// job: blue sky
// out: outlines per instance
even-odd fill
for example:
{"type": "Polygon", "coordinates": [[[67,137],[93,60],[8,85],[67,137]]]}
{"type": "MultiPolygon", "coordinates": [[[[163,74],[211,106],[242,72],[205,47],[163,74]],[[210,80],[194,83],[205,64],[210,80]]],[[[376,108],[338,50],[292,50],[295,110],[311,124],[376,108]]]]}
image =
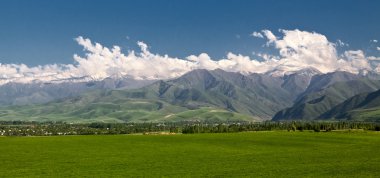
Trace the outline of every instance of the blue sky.
{"type": "Polygon", "coordinates": [[[183,58],[190,55],[205,52],[213,58],[221,58],[229,52],[251,56],[253,51],[260,52],[270,52],[271,49],[263,47],[265,40],[248,36],[254,31],[268,29],[276,33],[281,29],[313,31],[325,35],[330,41],[334,42],[339,39],[349,44],[349,48],[360,49],[367,53],[376,53],[372,49],[369,41],[375,39],[380,40],[380,1],[370,0],[315,0],[311,1],[299,0],[280,1],[266,0],[259,1],[249,0],[156,0],[137,0],[133,1],[121,0],[40,0],[36,1],[24,0],[1,0],[0,5],[0,63],[23,63],[31,66],[55,63],[73,63],[73,53],[83,54],[82,47],[75,42],[74,38],[82,36],[107,46],[118,45],[125,51],[138,48],[136,42],[140,40],[148,44],[152,53],[167,54],[173,57],[183,58]]]}

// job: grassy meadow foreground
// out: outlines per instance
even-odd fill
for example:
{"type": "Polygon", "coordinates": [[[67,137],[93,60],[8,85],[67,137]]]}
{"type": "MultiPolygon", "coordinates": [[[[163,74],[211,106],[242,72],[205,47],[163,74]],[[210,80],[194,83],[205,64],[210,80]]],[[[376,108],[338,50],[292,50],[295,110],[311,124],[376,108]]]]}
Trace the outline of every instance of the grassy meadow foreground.
{"type": "Polygon", "coordinates": [[[0,137],[0,158],[1,162],[0,171],[0,177],[135,177],[139,176],[150,177],[207,177],[211,176],[222,177],[226,176],[231,177],[261,177],[376,177],[380,175],[380,133],[372,131],[299,132],[275,131],[264,131],[260,132],[223,133],[213,134],[187,134],[165,135],[102,135],[68,136],[28,137],[0,137]]]}

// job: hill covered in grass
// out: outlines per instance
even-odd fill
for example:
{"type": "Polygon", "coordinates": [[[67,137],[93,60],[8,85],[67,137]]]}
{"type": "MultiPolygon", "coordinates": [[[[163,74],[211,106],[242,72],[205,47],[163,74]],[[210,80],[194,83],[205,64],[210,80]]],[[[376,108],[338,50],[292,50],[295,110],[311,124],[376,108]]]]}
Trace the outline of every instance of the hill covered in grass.
{"type": "Polygon", "coordinates": [[[61,121],[77,123],[100,122],[148,122],[171,121],[188,120],[213,121],[241,120],[250,121],[259,119],[254,117],[232,112],[221,108],[211,107],[202,107],[191,109],[184,107],[174,105],[160,100],[140,99],[127,98],[121,96],[130,94],[123,91],[95,91],[71,99],[40,105],[15,106],[0,108],[0,120],[11,120],[44,121],[61,121]]]}

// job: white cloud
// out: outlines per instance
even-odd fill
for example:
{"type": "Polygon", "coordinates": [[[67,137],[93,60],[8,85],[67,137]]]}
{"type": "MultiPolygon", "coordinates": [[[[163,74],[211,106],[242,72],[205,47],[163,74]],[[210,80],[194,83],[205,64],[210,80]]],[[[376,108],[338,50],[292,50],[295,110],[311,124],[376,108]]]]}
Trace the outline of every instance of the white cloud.
{"type": "Polygon", "coordinates": [[[163,79],[176,77],[186,72],[191,68],[193,68],[194,63],[184,60],[169,57],[166,55],[162,56],[157,54],[153,54],[148,50],[148,45],[140,41],[137,43],[141,50],[141,52],[136,54],[133,50],[126,55],[121,52],[120,47],[116,46],[111,50],[98,44],[93,44],[87,39],[80,37],[77,40],[79,44],[83,45],[88,52],[85,58],[75,55],[74,58],[78,63],[77,67],[82,73],[82,75],[88,75],[93,77],[99,79],[114,75],[119,75],[123,76],[128,75],[138,79],[163,79]],[[87,43],[83,43],[83,41],[87,41],[87,43]]]}
{"type": "Polygon", "coordinates": [[[252,33],[251,36],[259,38],[264,38],[264,37],[260,32],[256,32],[256,31],[252,33]]]}
{"type": "Polygon", "coordinates": [[[346,47],[347,45],[347,47],[350,46],[346,43],[345,43],[339,39],[338,39],[336,43],[334,43],[338,46],[342,47],[346,47]]]}
{"type": "Polygon", "coordinates": [[[380,51],[380,47],[377,47],[377,50],[380,51]]]}
{"type": "Polygon", "coordinates": [[[265,60],[266,61],[275,60],[279,60],[279,57],[277,56],[265,53],[257,53],[253,52],[252,54],[261,58],[265,60]]]}
{"type": "Polygon", "coordinates": [[[267,45],[269,45],[269,43],[272,43],[277,40],[277,38],[271,31],[267,30],[262,30],[262,32],[264,35],[268,40],[267,45]]]}
{"type": "Polygon", "coordinates": [[[270,30],[266,30],[265,33],[269,44],[273,44],[275,48],[279,50],[280,58],[279,63],[282,66],[286,66],[294,69],[287,69],[290,70],[297,70],[300,68],[312,67],[316,68],[322,72],[331,72],[335,70],[338,66],[338,62],[336,50],[333,43],[329,42],[325,36],[314,32],[310,33],[310,32],[303,31],[297,30],[280,30],[283,34],[283,38],[277,39],[270,30]]]}
{"type": "Polygon", "coordinates": [[[280,58],[276,64],[272,66],[275,68],[281,68],[288,71],[293,71],[298,70],[301,68],[305,68],[312,67],[317,69],[324,73],[340,70],[348,71],[356,74],[362,70],[374,70],[372,69],[378,66],[371,66],[369,63],[367,58],[362,51],[346,51],[342,57],[339,58],[334,43],[330,42],[324,35],[313,32],[301,31],[297,29],[295,30],[280,30],[284,37],[277,39],[270,30],[265,30],[263,32],[268,40],[268,44],[273,44],[276,49],[279,50],[280,58]]]}
{"type": "Polygon", "coordinates": [[[165,79],[174,78],[179,76],[194,69],[207,69],[211,70],[219,68],[227,71],[236,72],[240,72],[244,74],[274,72],[280,75],[284,73],[311,67],[319,70],[324,73],[342,70],[357,73],[361,71],[375,71],[380,72],[379,57],[371,56],[366,56],[364,52],[360,50],[353,50],[345,51],[342,55],[338,55],[336,49],[336,44],[329,41],[324,35],[314,32],[300,31],[302,30],[280,30],[281,35],[275,36],[270,30],[263,30],[257,33],[267,40],[267,46],[273,48],[279,52],[278,56],[272,54],[260,53],[255,53],[255,55],[264,59],[264,61],[260,61],[240,54],[228,53],[225,59],[212,59],[208,54],[204,53],[197,55],[191,55],[183,59],[171,57],[167,55],[153,54],[146,43],[140,41],[136,43],[140,48],[139,52],[129,51],[124,54],[119,46],[114,46],[110,48],[105,47],[98,43],[94,43],[89,39],[79,37],[75,39],[79,45],[83,46],[85,52],[85,56],[74,55],[75,64],[52,64],[33,67],[29,67],[23,64],[0,64],[0,84],[11,82],[28,82],[36,80],[51,82],[73,78],[81,78],[95,80],[100,80],[112,76],[128,76],[137,79],[165,79]]]}
{"type": "Polygon", "coordinates": [[[370,56],[366,58],[370,61],[380,61],[380,57],[370,56]]]}
{"type": "Polygon", "coordinates": [[[371,66],[368,59],[367,58],[362,50],[357,50],[355,51],[351,50],[349,51],[345,51],[344,53],[345,61],[344,63],[342,59],[342,63],[341,69],[356,73],[362,70],[368,71],[372,70],[371,66]]]}
{"type": "Polygon", "coordinates": [[[379,41],[375,39],[371,40],[370,41],[370,42],[375,43],[377,43],[379,41]]]}

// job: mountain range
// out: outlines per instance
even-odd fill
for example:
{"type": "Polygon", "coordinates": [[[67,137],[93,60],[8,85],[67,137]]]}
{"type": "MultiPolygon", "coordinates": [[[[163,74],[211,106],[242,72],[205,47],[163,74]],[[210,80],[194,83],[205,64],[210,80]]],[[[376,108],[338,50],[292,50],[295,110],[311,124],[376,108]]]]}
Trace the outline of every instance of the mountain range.
{"type": "Polygon", "coordinates": [[[54,83],[35,82],[29,83],[7,83],[0,86],[0,120],[64,121],[69,122],[151,122],[197,120],[206,121],[232,121],[297,120],[345,120],[378,121],[380,102],[380,77],[375,73],[356,74],[340,71],[324,74],[313,68],[307,68],[295,72],[276,75],[280,72],[275,72],[260,74],[254,73],[247,75],[224,71],[220,69],[212,70],[198,69],[187,73],[175,79],[163,80],[137,80],[126,77],[110,77],[100,81],[69,81],[54,83]]]}

